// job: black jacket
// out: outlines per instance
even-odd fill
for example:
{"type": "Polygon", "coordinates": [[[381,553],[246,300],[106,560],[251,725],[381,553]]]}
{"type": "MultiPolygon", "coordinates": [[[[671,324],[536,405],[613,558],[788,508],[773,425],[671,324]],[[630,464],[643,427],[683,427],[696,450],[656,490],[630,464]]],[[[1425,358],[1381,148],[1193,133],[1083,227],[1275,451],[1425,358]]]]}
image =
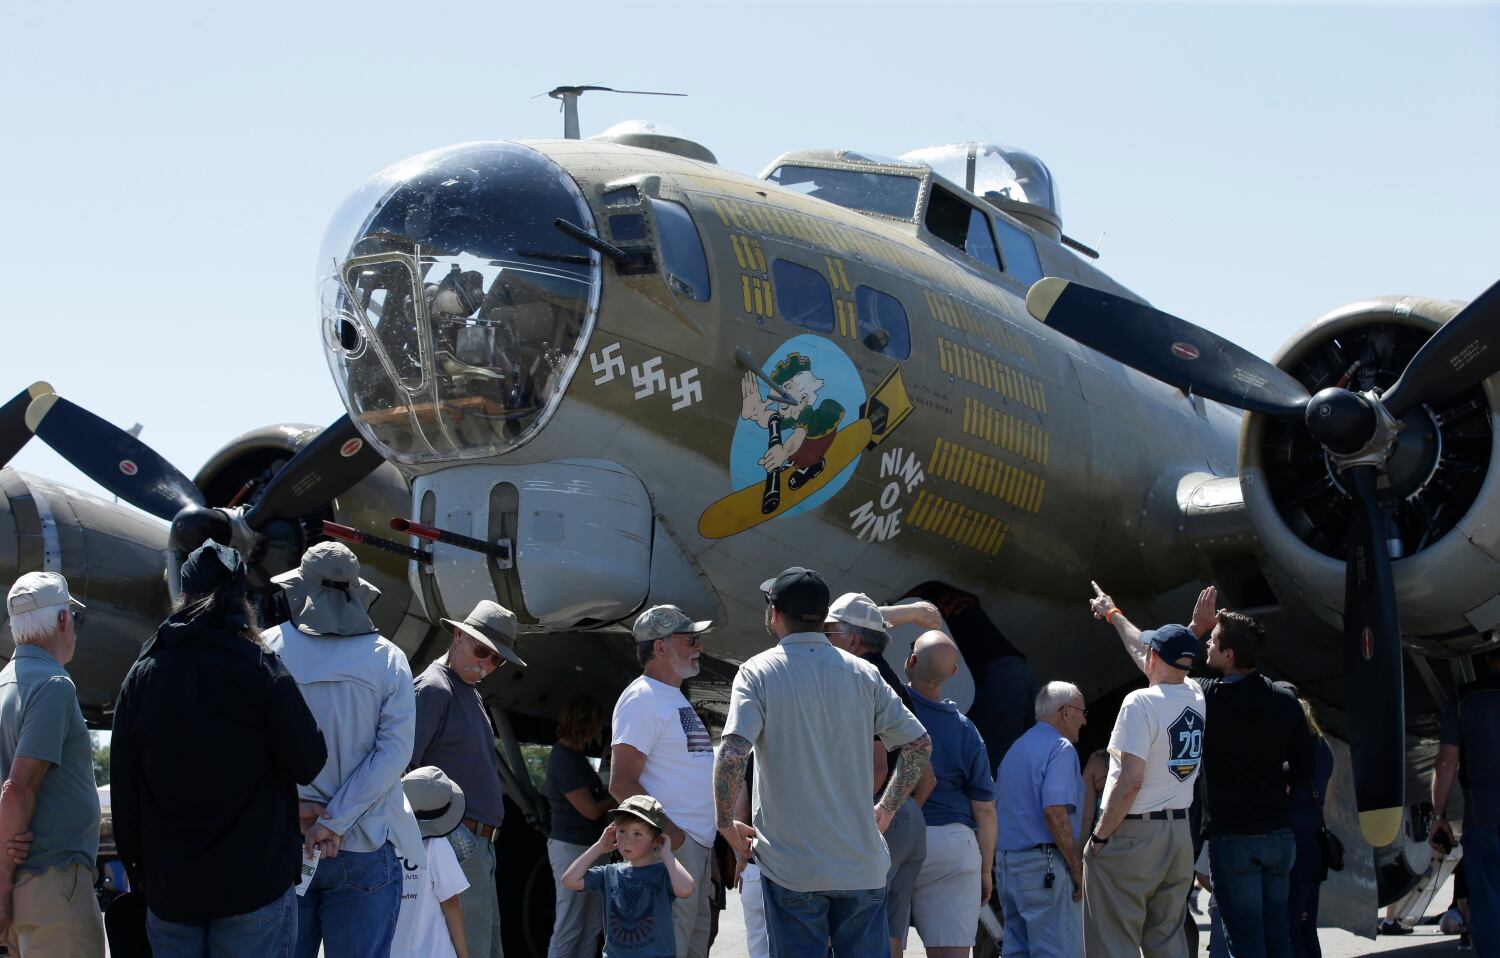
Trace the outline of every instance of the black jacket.
{"type": "Polygon", "coordinates": [[[115,840],[133,886],[143,891],[150,909],[167,922],[200,922],[251,912],[274,901],[299,880],[300,859],[296,785],[313,781],[327,757],[325,740],[297,687],[277,655],[249,639],[203,623],[182,620],[178,615],[163,623],[126,676],[116,706],[111,744],[111,800],[115,840]]]}
{"type": "Polygon", "coordinates": [[[1256,672],[1232,682],[1217,679],[1199,680],[1205,694],[1206,708],[1202,771],[1208,807],[1204,825],[1208,835],[1258,835],[1290,827],[1289,785],[1307,785],[1314,771],[1314,742],[1303,712],[1293,692],[1256,672]]]}

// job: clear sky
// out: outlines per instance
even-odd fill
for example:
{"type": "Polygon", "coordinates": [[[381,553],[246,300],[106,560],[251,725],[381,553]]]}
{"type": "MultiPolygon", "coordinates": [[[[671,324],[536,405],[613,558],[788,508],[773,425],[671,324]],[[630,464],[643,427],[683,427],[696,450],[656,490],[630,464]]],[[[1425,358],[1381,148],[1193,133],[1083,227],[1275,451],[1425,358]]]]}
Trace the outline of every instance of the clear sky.
{"type": "MultiPolygon", "coordinates": [[[[37,379],[119,425],[145,424],[144,439],[190,475],[232,436],[268,422],[329,422],[343,411],[320,349],[311,275],[322,231],[341,199],[377,169],[426,149],[464,140],[561,135],[556,101],[532,96],[564,82],[681,91],[687,99],[593,95],[582,102],[584,136],[625,118],[657,119],[706,144],[726,167],[753,173],[788,148],[847,147],[892,155],[917,147],[977,138],[1029,149],[1050,165],[1059,187],[1065,231],[1103,250],[1102,267],[1157,305],[1222,333],[1266,356],[1318,314],[1364,296],[1398,292],[1467,300],[1500,276],[1500,6],[1490,4],[1112,3],[736,3],[320,2],[239,4],[0,0],[0,254],[7,271],[0,399],[37,379]]],[[[13,462],[18,468],[93,488],[38,441],[13,462]]]]}

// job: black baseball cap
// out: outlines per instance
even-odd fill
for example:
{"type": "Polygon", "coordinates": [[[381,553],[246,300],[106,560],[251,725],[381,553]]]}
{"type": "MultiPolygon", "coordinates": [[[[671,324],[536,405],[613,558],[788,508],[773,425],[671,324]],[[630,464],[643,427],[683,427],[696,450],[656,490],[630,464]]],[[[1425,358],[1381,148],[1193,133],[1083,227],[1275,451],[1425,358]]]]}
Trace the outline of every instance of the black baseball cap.
{"type": "Polygon", "coordinates": [[[1183,671],[1189,670],[1199,659],[1199,643],[1197,638],[1187,627],[1176,624],[1169,624],[1154,630],[1148,630],[1141,633],[1140,638],[1143,644],[1154,650],[1161,659],[1168,664],[1183,671]],[[1189,656],[1193,660],[1186,666],[1179,665],[1178,660],[1189,656]]]}
{"type": "Polygon", "coordinates": [[[775,609],[795,621],[807,624],[812,630],[821,630],[830,606],[830,590],[821,576],[814,570],[794,566],[785,570],[777,576],[762,583],[760,588],[775,609]]]}

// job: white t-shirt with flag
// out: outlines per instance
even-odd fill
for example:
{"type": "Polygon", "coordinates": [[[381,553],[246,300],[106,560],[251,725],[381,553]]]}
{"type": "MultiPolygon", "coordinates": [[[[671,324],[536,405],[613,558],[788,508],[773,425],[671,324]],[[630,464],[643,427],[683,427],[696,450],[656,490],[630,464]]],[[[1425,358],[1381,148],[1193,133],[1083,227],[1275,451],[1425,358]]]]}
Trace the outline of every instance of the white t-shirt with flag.
{"type": "Polygon", "coordinates": [[[1200,766],[1205,725],[1206,701],[1200,685],[1189,677],[1182,684],[1162,684],[1128,693],[1121,707],[1107,747],[1112,754],[1110,774],[1111,781],[1119,775],[1121,753],[1145,759],[1146,767],[1144,781],[1129,812],[1136,815],[1166,809],[1186,809],[1192,804],[1194,785],[1200,766]]]}
{"type": "Polygon", "coordinates": [[[647,756],[639,780],[645,792],[660,802],[671,821],[702,846],[711,847],[716,833],[713,788],[714,751],[708,730],[680,689],[642,675],[623,690],[612,716],[613,745],[627,744],[647,756]]]}
{"type": "Polygon", "coordinates": [[[470,886],[447,837],[434,837],[423,840],[427,861],[425,866],[412,863],[402,856],[403,890],[397,925],[391,951],[392,956],[423,956],[427,958],[456,958],[456,952],[439,904],[466,890],[470,886]]]}

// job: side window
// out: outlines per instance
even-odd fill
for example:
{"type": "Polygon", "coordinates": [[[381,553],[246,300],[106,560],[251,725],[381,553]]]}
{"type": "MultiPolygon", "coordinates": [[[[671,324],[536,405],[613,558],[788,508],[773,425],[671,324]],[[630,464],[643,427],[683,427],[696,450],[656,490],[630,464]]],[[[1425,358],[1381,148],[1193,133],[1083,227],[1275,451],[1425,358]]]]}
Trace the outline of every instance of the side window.
{"type": "Polygon", "coordinates": [[[658,230],[664,274],[668,284],[676,293],[696,301],[707,301],[710,297],[710,283],[707,262],[701,239],[689,213],[681,204],[652,198],[650,202],[658,230]]]}
{"type": "Polygon", "coordinates": [[[855,298],[859,337],[866,347],[899,360],[906,360],[910,354],[910,331],[906,313],[900,302],[893,297],[865,286],[858,286],[855,291],[855,298]]]}
{"type": "Polygon", "coordinates": [[[1043,274],[1033,238],[1021,228],[1002,219],[997,218],[995,224],[1007,272],[1024,284],[1028,286],[1042,278],[1043,274]]]}
{"type": "Polygon", "coordinates": [[[833,330],[835,321],[830,287],[820,272],[778,258],[772,268],[776,302],[781,314],[789,323],[815,332],[828,333],[833,330]]]}
{"type": "Polygon", "coordinates": [[[935,186],[932,190],[924,223],[935,236],[962,251],[972,258],[999,271],[1002,268],[987,216],[973,206],[946,190],[935,186]]]}

